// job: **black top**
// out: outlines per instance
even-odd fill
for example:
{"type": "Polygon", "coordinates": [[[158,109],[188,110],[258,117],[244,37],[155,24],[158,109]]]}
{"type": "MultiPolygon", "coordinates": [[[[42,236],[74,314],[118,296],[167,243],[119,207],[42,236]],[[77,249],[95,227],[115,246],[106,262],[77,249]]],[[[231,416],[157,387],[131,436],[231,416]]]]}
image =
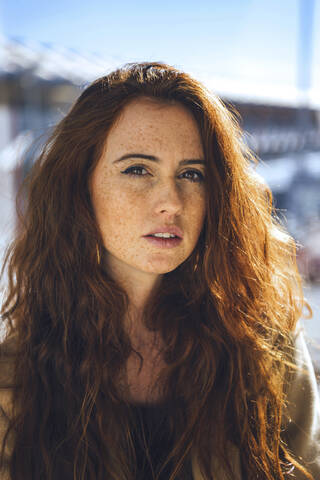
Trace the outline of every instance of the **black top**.
{"type": "MultiPolygon", "coordinates": [[[[168,409],[166,405],[136,405],[131,406],[136,418],[136,428],[134,432],[134,439],[137,461],[137,480],[152,480],[155,478],[168,455],[172,451],[173,439],[169,431],[168,418],[168,409]]],[[[192,480],[191,465],[190,461],[184,466],[183,473],[179,476],[179,480],[192,480]]],[[[172,471],[172,460],[161,472],[157,480],[168,480],[172,471]]]]}

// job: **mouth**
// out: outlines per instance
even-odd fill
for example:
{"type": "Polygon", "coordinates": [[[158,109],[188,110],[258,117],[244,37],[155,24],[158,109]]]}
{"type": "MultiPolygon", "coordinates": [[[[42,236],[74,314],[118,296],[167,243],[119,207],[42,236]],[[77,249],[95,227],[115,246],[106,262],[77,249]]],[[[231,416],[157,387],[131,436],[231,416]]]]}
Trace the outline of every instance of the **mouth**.
{"type": "Polygon", "coordinates": [[[143,237],[144,238],[152,245],[156,246],[160,248],[172,248],[176,247],[181,244],[182,240],[182,238],[177,236],[173,236],[168,238],[166,237],[161,237],[150,234],[143,237]]]}
{"type": "Polygon", "coordinates": [[[166,238],[172,238],[176,237],[182,239],[183,237],[183,233],[182,229],[177,226],[172,224],[170,225],[164,225],[166,224],[159,226],[154,228],[153,231],[149,232],[145,236],[145,237],[150,236],[166,238]]]}

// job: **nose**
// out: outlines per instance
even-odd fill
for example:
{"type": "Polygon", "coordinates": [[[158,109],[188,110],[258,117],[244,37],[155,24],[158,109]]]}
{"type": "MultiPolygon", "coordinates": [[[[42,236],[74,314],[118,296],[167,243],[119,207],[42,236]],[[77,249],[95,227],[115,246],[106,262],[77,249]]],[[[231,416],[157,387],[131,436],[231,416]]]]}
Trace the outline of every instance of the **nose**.
{"type": "Polygon", "coordinates": [[[171,216],[180,214],[183,206],[182,193],[176,183],[174,179],[168,179],[160,184],[158,188],[154,190],[154,197],[155,213],[166,213],[171,216]]]}

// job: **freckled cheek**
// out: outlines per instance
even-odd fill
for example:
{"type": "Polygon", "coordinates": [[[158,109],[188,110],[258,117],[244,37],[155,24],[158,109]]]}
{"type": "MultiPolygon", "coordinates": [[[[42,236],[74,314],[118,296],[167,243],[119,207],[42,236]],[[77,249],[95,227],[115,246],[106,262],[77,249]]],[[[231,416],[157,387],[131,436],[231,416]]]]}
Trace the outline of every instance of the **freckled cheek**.
{"type": "Polygon", "coordinates": [[[98,200],[98,204],[96,210],[97,217],[101,230],[106,233],[119,234],[126,234],[127,238],[134,234],[134,230],[138,228],[143,217],[143,208],[146,209],[146,201],[140,201],[137,196],[117,188],[115,192],[110,191],[106,194],[101,195],[98,200]]]}
{"type": "Polygon", "coordinates": [[[190,230],[193,236],[198,237],[201,231],[203,224],[205,216],[205,199],[203,195],[199,195],[197,199],[195,196],[192,205],[189,201],[189,207],[186,212],[187,221],[189,225],[190,230]]]}

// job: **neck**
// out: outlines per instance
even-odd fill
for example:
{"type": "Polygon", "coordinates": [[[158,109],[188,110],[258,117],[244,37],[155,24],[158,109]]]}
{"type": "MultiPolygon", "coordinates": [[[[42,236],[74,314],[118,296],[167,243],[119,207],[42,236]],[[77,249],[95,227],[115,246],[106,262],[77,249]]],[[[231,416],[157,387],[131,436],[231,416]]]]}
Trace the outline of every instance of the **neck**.
{"type": "Polygon", "coordinates": [[[121,286],[127,293],[129,300],[129,307],[126,320],[129,330],[139,328],[143,326],[142,317],[144,308],[151,295],[159,285],[161,281],[162,275],[149,272],[140,271],[137,269],[121,262],[104,250],[103,259],[103,266],[121,286]]]}
{"type": "Polygon", "coordinates": [[[133,316],[141,316],[141,315],[148,300],[152,294],[158,286],[161,280],[160,276],[138,275],[135,274],[131,275],[122,275],[122,271],[120,274],[116,274],[112,273],[117,282],[119,282],[126,292],[129,298],[130,309],[133,316]]]}

